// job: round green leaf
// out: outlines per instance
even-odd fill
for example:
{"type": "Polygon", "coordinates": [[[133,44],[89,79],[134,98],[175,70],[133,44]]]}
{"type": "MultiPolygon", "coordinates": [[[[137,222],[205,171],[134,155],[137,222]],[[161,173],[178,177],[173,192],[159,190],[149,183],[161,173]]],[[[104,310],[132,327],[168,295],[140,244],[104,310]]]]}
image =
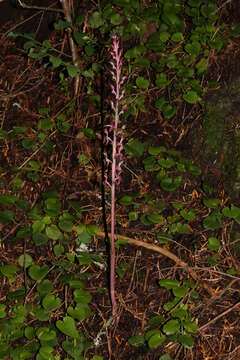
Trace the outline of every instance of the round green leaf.
{"type": "Polygon", "coordinates": [[[191,320],[187,320],[183,321],[183,325],[186,331],[192,333],[196,333],[197,331],[197,325],[195,321],[193,321],[190,319],[191,320]]]}
{"type": "Polygon", "coordinates": [[[205,199],[204,198],[203,203],[206,207],[211,208],[213,209],[218,207],[221,203],[221,200],[219,199],[205,199]]]}
{"type": "Polygon", "coordinates": [[[142,90],[146,90],[148,88],[149,84],[149,80],[146,79],[141,76],[138,76],[136,80],[136,84],[138,88],[142,90]]]}
{"type": "Polygon", "coordinates": [[[179,335],[178,338],[179,343],[183,345],[185,347],[189,349],[191,349],[194,345],[194,341],[191,335],[189,334],[181,334],[183,335],[179,335]]]}
{"type": "Polygon", "coordinates": [[[88,304],[77,304],[75,308],[69,307],[68,307],[67,311],[70,316],[81,322],[82,321],[88,318],[93,314],[88,304]]]}
{"type": "Polygon", "coordinates": [[[121,18],[120,14],[116,13],[112,15],[110,19],[110,20],[113,25],[120,25],[122,22],[122,16],[121,18]]]}
{"type": "Polygon", "coordinates": [[[216,230],[222,227],[222,214],[218,212],[211,213],[208,217],[203,220],[203,225],[206,230],[216,230]]]}
{"type": "Polygon", "coordinates": [[[57,256],[57,257],[62,255],[64,252],[64,247],[61,245],[55,245],[53,249],[54,251],[55,256],[57,256]]]}
{"type": "Polygon", "coordinates": [[[182,286],[183,287],[177,287],[173,288],[173,292],[174,296],[180,298],[184,297],[187,293],[188,289],[186,287],[182,286]]]}
{"type": "Polygon", "coordinates": [[[171,38],[172,41],[177,43],[183,41],[184,39],[184,37],[182,33],[181,32],[177,32],[173,34],[171,38]]]}
{"type": "Polygon", "coordinates": [[[92,296],[90,292],[88,291],[86,291],[82,289],[78,289],[74,290],[74,301],[75,299],[76,303],[81,304],[89,304],[87,303],[91,302],[92,296]]]}
{"type": "Polygon", "coordinates": [[[165,354],[161,356],[160,356],[159,360],[171,360],[171,358],[169,354],[165,354]]]}
{"type": "Polygon", "coordinates": [[[220,247],[220,241],[215,237],[210,237],[209,239],[208,237],[208,242],[207,247],[208,249],[214,251],[218,251],[220,247]]]}
{"type": "Polygon", "coordinates": [[[49,238],[53,240],[58,240],[61,236],[62,235],[60,231],[57,226],[53,224],[53,225],[48,226],[46,229],[46,234],[48,237],[49,238]]]}
{"type": "Polygon", "coordinates": [[[28,326],[26,328],[25,326],[24,333],[25,336],[28,340],[32,340],[35,336],[35,331],[34,327],[28,326]]]}
{"type": "Polygon", "coordinates": [[[180,328],[180,324],[178,320],[176,319],[171,319],[173,320],[169,320],[163,327],[163,332],[167,335],[172,335],[178,332],[180,328]]]}
{"type": "Polygon", "coordinates": [[[151,223],[158,224],[163,224],[165,222],[165,218],[161,215],[157,214],[149,214],[148,213],[147,218],[151,223]]]}
{"type": "Polygon", "coordinates": [[[79,336],[78,331],[77,331],[74,319],[71,317],[68,316],[63,318],[63,322],[62,320],[58,320],[56,323],[56,326],[64,335],[69,336],[73,338],[78,338],[79,336]]]}
{"type": "Polygon", "coordinates": [[[28,271],[29,272],[29,276],[34,280],[39,280],[45,276],[48,272],[49,269],[47,265],[43,265],[41,268],[39,265],[35,265],[35,264],[31,266],[28,271]]]}
{"type": "Polygon", "coordinates": [[[45,296],[42,301],[42,304],[45,310],[49,311],[57,309],[60,305],[61,304],[61,300],[59,298],[55,298],[55,296],[50,294],[49,294],[45,296]]]}
{"type": "Polygon", "coordinates": [[[43,280],[43,282],[37,285],[37,289],[41,296],[43,296],[51,292],[54,288],[52,282],[50,280],[46,279],[47,280],[43,280]]]}
{"type": "Polygon", "coordinates": [[[48,241],[49,240],[47,236],[45,235],[47,234],[39,233],[35,233],[37,234],[33,234],[32,238],[35,245],[38,246],[45,245],[48,241]]]}
{"type": "Polygon", "coordinates": [[[196,104],[200,99],[200,98],[197,93],[193,90],[189,90],[187,93],[183,94],[183,99],[188,103],[192,104],[196,104]]]}
{"type": "Polygon", "coordinates": [[[154,335],[148,340],[148,345],[150,349],[155,349],[161,345],[162,345],[165,340],[166,340],[166,336],[163,334],[159,333],[154,335]]]}
{"type": "Polygon", "coordinates": [[[101,15],[100,12],[96,11],[94,11],[89,20],[89,23],[92,28],[96,29],[103,25],[103,20],[101,15]]]}
{"type": "Polygon", "coordinates": [[[33,261],[32,257],[28,254],[23,254],[19,256],[18,261],[19,265],[22,267],[26,266],[25,267],[25,268],[29,267],[32,263],[33,261]]]}
{"type": "Polygon", "coordinates": [[[137,336],[133,336],[128,339],[128,343],[132,346],[136,347],[140,347],[144,345],[145,344],[145,340],[144,335],[135,335],[137,336]]]}

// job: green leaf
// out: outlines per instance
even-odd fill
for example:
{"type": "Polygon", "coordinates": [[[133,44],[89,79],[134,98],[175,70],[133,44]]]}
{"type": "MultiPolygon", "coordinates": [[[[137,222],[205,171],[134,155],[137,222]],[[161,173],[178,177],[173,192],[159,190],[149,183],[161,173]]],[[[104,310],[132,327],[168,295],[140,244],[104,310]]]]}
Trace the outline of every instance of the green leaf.
{"type": "Polygon", "coordinates": [[[29,254],[25,253],[27,254],[23,254],[19,256],[18,261],[19,265],[22,267],[26,266],[25,267],[25,268],[29,267],[31,265],[33,261],[32,257],[29,254]]]}
{"type": "Polygon", "coordinates": [[[60,245],[55,245],[53,249],[54,251],[54,255],[58,257],[62,255],[63,254],[65,250],[64,251],[64,246],[60,245]]]}
{"type": "Polygon", "coordinates": [[[143,155],[144,151],[144,144],[137,139],[132,139],[125,145],[125,149],[126,153],[134,157],[141,157],[143,155]]]}
{"type": "Polygon", "coordinates": [[[93,314],[88,304],[84,304],[80,303],[82,304],[77,304],[75,308],[71,307],[72,306],[68,307],[67,311],[70,316],[74,318],[80,322],[88,318],[93,314]]]}
{"type": "Polygon", "coordinates": [[[28,271],[29,272],[29,276],[34,280],[39,280],[43,278],[47,274],[49,269],[47,265],[43,265],[41,268],[39,265],[35,265],[35,264],[31,266],[28,271]]]}
{"type": "Polygon", "coordinates": [[[166,151],[166,148],[163,146],[158,146],[154,147],[149,147],[148,149],[148,153],[151,155],[155,156],[161,153],[166,151]]]}
{"type": "Polygon", "coordinates": [[[184,329],[188,332],[192,333],[196,333],[197,331],[197,326],[196,322],[191,320],[192,319],[188,319],[188,320],[183,321],[183,323],[182,323],[184,327],[184,329]]]}
{"type": "Polygon", "coordinates": [[[216,230],[221,228],[222,226],[222,215],[221,213],[217,211],[218,212],[214,212],[208,216],[208,217],[203,220],[203,225],[206,230],[216,230]]]}
{"type": "Polygon", "coordinates": [[[76,340],[74,338],[74,341],[64,341],[62,342],[62,346],[63,350],[75,360],[84,360],[84,357],[81,355],[84,350],[86,350],[86,347],[81,338],[76,340]]]}
{"type": "Polygon", "coordinates": [[[136,335],[134,336],[133,336],[128,339],[128,343],[132,346],[136,347],[140,347],[144,345],[145,344],[145,340],[144,335],[136,335]]]}
{"type": "Polygon", "coordinates": [[[73,78],[79,75],[80,73],[80,69],[77,67],[73,65],[70,64],[66,66],[67,71],[69,76],[72,78],[73,78]]]}
{"type": "Polygon", "coordinates": [[[14,195],[0,195],[0,205],[14,205],[17,200],[17,197],[14,195]]]}
{"type": "Polygon", "coordinates": [[[185,210],[181,210],[180,213],[180,214],[184,219],[188,221],[192,221],[194,220],[196,216],[195,211],[194,209],[190,209],[189,211],[185,210]]]}
{"type": "Polygon", "coordinates": [[[178,332],[180,328],[180,324],[178,320],[176,319],[171,319],[173,320],[169,320],[163,327],[163,332],[167,335],[172,335],[178,332]]]}
{"type": "Polygon", "coordinates": [[[192,174],[196,176],[202,175],[201,174],[201,169],[198,167],[192,164],[189,164],[188,167],[188,171],[192,174]]]}
{"type": "Polygon", "coordinates": [[[204,198],[203,203],[206,207],[211,208],[213,209],[218,207],[221,203],[221,200],[219,199],[205,199],[204,198]]]}
{"type": "Polygon", "coordinates": [[[124,57],[129,60],[129,59],[134,58],[136,58],[143,54],[146,50],[145,46],[141,45],[137,45],[133,47],[126,51],[124,57]]]}
{"type": "Polygon", "coordinates": [[[158,73],[156,77],[155,83],[156,85],[157,86],[161,88],[163,88],[170,84],[170,82],[171,81],[167,80],[166,74],[164,73],[158,73]]]}
{"type": "Polygon", "coordinates": [[[64,335],[69,336],[73,338],[78,338],[79,336],[79,334],[76,328],[75,322],[73,318],[68,316],[67,316],[63,318],[63,321],[59,320],[56,322],[56,326],[64,335]]]}
{"type": "Polygon", "coordinates": [[[188,103],[192,104],[196,104],[200,99],[200,98],[197,93],[193,90],[189,90],[187,93],[183,94],[183,99],[188,103]]]}
{"type": "Polygon", "coordinates": [[[72,232],[73,224],[72,220],[70,219],[65,218],[61,218],[59,222],[58,223],[59,228],[64,231],[69,233],[72,232]]]}
{"type": "Polygon", "coordinates": [[[23,149],[30,150],[35,150],[37,146],[36,142],[32,139],[28,138],[29,139],[23,139],[22,142],[22,146],[25,148],[23,149]]]}
{"type": "Polygon", "coordinates": [[[158,242],[161,244],[165,244],[171,241],[172,240],[172,236],[164,232],[158,232],[157,237],[158,242]]]}
{"type": "Polygon", "coordinates": [[[172,289],[173,291],[174,296],[179,298],[183,298],[187,293],[188,289],[186,287],[182,286],[183,287],[176,287],[172,289]]]}
{"type": "Polygon", "coordinates": [[[96,29],[103,25],[103,20],[101,15],[100,12],[96,11],[94,11],[89,20],[89,23],[92,28],[96,29]]]}
{"type": "Polygon", "coordinates": [[[110,18],[111,23],[114,25],[119,25],[121,24],[123,20],[119,13],[114,13],[110,18]]]}
{"type": "Polygon", "coordinates": [[[32,340],[35,336],[35,331],[34,327],[30,326],[26,326],[28,327],[25,327],[24,332],[25,337],[29,340],[32,340]]]}
{"type": "Polygon", "coordinates": [[[162,215],[156,214],[149,214],[148,213],[147,218],[151,223],[158,224],[163,224],[165,223],[165,219],[162,215]]]}
{"type": "Polygon", "coordinates": [[[175,164],[175,160],[169,157],[165,157],[167,158],[162,158],[158,160],[158,164],[163,167],[167,169],[168,169],[172,168],[175,164]]]}
{"type": "Polygon", "coordinates": [[[222,214],[226,217],[234,219],[239,225],[240,221],[240,208],[236,207],[235,205],[231,205],[230,209],[229,207],[224,207],[222,210],[222,214]]]}
{"type": "Polygon", "coordinates": [[[39,305],[35,305],[33,311],[35,315],[37,320],[42,321],[47,321],[49,320],[49,316],[48,312],[39,305]]]}
{"type": "Polygon", "coordinates": [[[51,55],[49,58],[49,59],[52,64],[54,69],[58,68],[62,63],[62,60],[61,59],[51,55]]]}
{"type": "Polygon", "coordinates": [[[138,76],[136,80],[136,84],[138,88],[142,90],[146,90],[149,86],[149,80],[148,80],[141,76],[138,76]]]}
{"type": "Polygon", "coordinates": [[[159,360],[171,360],[171,358],[169,354],[165,354],[161,356],[160,356],[159,360]]]}
{"type": "Polygon", "coordinates": [[[8,224],[12,222],[14,220],[15,214],[13,211],[9,210],[5,210],[0,212],[0,223],[3,224],[8,224]]]}
{"type": "Polygon", "coordinates": [[[131,221],[137,221],[138,220],[138,216],[139,216],[138,212],[134,211],[130,211],[128,214],[128,219],[131,221]]]}
{"type": "Polygon", "coordinates": [[[179,186],[181,184],[182,178],[181,176],[178,176],[173,179],[169,177],[167,177],[163,178],[160,182],[160,186],[161,186],[163,190],[171,192],[176,190],[179,186]]]}
{"type": "Polygon", "coordinates": [[[48,311],[55,310],[61,305],[61,301],[60,298],[55,298],[55,296],[50,294],[49,294],[45,296],[42,301],[43,308],[48,311]]]}
{"type": "Polygon", "coordinates": [[[209,237],[208,240],[207,248],[210,250],[214,251],[218,251],[220,247],[220,241],[215,237],[209,237]]]}
{"type": "Polygon", "coordinates": [[[39,219],[41,220],[37,220],[33,222],[32,227],[33,234],[39,233],[44,230],[45,226],[45,221],[44,223],[43,219],[39,219]]]}
{"type": "Polygon", "coordinates": [[[77,289],[75,290],[74,291],[74,301],[75,299],[76,303],[81,304],[87,304],[92,301],[92,296],[90,292],[82,289],[77,289]]]}
{"type": "Polygon", "coordinates": [[[40,295],[43,296],[44,296],[52,291],[53,291],[54,288],[52,282],[50,280],[46,279],[47,280],[43,280],[43,282],[37,285],[37,289],[40,295]]]}
{"type": "Polygon", "coordinates": [[[80,233],[78,237],[79,242],[86,244],[90,244],[92,240],[92,236],[90,235],[88,231],[83,231],[85,232],[80,233]]]}
{"type": "Polygon", "coordinates": [[[162,315],[154,315],[156,316],[152,316],[148,321],[148,325],[155,326],[160,326],[165,320],[164,316],[162,315]]]}
{"type": "Polygon", "coordinates": [[[5,310],[6,309],[6,305],[1,303],[0,304],[0,319],[4,318],[7,314],[5,310]]]}
{"type": "Polygon", "coordinates": [[[60,231],[56,225],[51,225],[46,228],[46,234],[48,237],[49,238],[53,240],[58,240],[61,236],[62,235],[60,231]]]}
{"type": "Polygon", "coordinates": [[[194,40],[193,42],[189,43],[186,44],[184,48],[187,53],[194,58],[200,54],[201,50],[201,44],[197,41],[194,40]]]}
{"type": "Polygon", "coordinates": [[[43,119],[39,120],[38,125],[38,129],[44,132],[46,132],[52,129],[53,129],[54,125],[51,120],[50,118],[46,119],[43,119]]]}
{"type": "Polygon", "coordinates": [[[181,344],[182,345],[187,348],[190,349],[194,346],[194,341],[191,335],[187,334],[182,334],[178,336],[178,340],[181,344]]]}
{"type": "Polygon", "coordinates": [[[196,68],[198,72],[198,74],[202,74],[207,71],[208,65],[207,60],[203,59],[202,59],[196,64],[196,68]]]}
{"type": "Polygon", "coordinates": [[[159,331],[159,332],[150,337],[150,339],[148,341],[148,345],[150,349],[155,349],[162,345],[165,340],[166,340],[166,336],[159,331]]]}
{"type": "Polygon", "coordinates": [[[56,216],[60,213],[61,209],[61,203],[59,199],[55,197],[48,197],[45,201],[45,205],[44,209],[45,213],[51,217],[55,217],[56,216]]]}
{"type": "Polygon", "coordinates": [[[159,37],[162,42],[167,42],[170,37],[170,36],[169,32],[163,31],[161,31],[159,37]]]}
{"type": "MultiPolygon", "coordinates": [[[[175,309],[171,312],[171,316],[174,318],[179,318],[177,319],[183,320],[187,317],[188,313],[187,308],[182,306],[183,307],[179,307],[175,309]]],[[[175,290],[178,288],[173,289],[175,290]]]]}
{"type": "Polygon", "coordinates": [[[99,231],[100,230],[98,226],[94,224],[88,224],[87,227],[87,231],[91,236],[96,235],[99,231]]]}
{"type": "Polygon", "coordinates": [[[10,281],[14,280],[15,276],[15,272],[16,273],[18,269],[16,265],[12,264],[7,264],[0,267],[0,271],[4,277],[5,275],[9,280],[10,281]]]}
{"type": "Polygon", "coordinates": [[[162,280],[158,280],[160,281],[158,282],[160,286],[166,288],[166,289],[170,289],[179,288],[180,286],[180,282],[176,280],[166,279],[160,279],[162,280]]]}
{"type": "Polygon", "coordinates": [[[183,41],[184,39],[183,33],[179,32],[177,32],[173,34],[171,38],[172,41],[177,43],[183,41]]]}
{"type": "Polygon", "coordinates": [[[78,161],[80,165],[86,165],[90,163],[91,159],[88,155],[84,154],[79,154],[78,157],[78,161]]]}
{"type": "Polygon", "coordinates": [[[33,241],[36,246],[39,246],[47,244],[49,240],[46,234],[40,233],[35,233],[37,234],[33,234],[32,239],[33,237],[33,241]]]}
{"type": "Polygon", "coordinates": [[[167,58],[167,62],[166,64],[169,69],[175,69],[179,67],[179,63],[178,59],[175,54],[170,54],[167,58]]]}

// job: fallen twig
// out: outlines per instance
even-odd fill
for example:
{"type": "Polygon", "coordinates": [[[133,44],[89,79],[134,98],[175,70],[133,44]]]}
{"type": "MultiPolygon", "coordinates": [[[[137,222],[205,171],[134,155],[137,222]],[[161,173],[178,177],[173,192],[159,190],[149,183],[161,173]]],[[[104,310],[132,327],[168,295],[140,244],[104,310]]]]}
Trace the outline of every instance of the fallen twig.
{"type": "MultiPolygon", "coordinates": [[[[166,257],[167,257],[173,261],[180,267],[181,267],[196,281],[200,283],[203,287],[211,296],[215,296],[215,291],[204,281],[202,281],[194,270],[185,262],[176,256],[175,254],[168,250],[159,246],[136,239],[135,239],[120,235],[115,235],[115,238],[124,240],[128,244],[137,246],[142,247],[149,250],[157,252],[166,257]]],[[[103,238],[105,237],[105,233],[100,231],[96,235],[103,238]]]]}
{"type": "Polygon", "coordinates": [[[198,329],[199,331],[200,332],[204,330],[212,324],[216,322],[218,320],[232,311],[236,308],[240,306],[240,302],[237,303],[230,307],[226,310],[220,314],[216,316],[216,317],[209,321],[198,329]]]}

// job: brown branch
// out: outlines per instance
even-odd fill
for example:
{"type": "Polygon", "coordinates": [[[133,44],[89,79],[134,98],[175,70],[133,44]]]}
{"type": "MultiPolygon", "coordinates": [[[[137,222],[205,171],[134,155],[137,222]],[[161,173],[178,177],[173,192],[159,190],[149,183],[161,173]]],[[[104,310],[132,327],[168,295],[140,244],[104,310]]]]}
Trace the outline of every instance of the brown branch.
{"type": "Polygon", "coordinates": [[[57,12],[64,13],[63,9],[47,7],[37,6],[26,5],[22,0],[17,0],[19,5],[23,8],[25,9],[36,10],[55,12],[57,12]]]}
{"type": "MultiPolygon", "coordinates": [[[[71,27],[68,27],[67,30],[68,38],[71,51],[72,55],[73,64],[77,67],[79,67],[80,63],[80,61],[78,55],[77,49],[72,36],[72,31],[71,27]]],[[[72,26],[72,19],[70,7],[66,0],[62,0],[62,5],[64,14],[66,19],[68,23],[72,26]]],[[[74,85],[75,91],[75,96],[77,95],[80,87],[80,77],[79,75],[75,77],[75,87],[74,85]]]]}
{"type": "MultiPolygon", "coordinates": [[[[116,235],[116,238],[121,239],[122,239],[128,243],[128,244],[138,246],[152,251],[157,252],[175,262],[178,266],[183,268],[194,280],[200,283],[203,287],[209,294],[209,295],[214,296],[215,292],[206,282],[201,280],[195,271],[185,262],[179,258],[173,253],[166,249],[153,244],[141,241],[142,240],[135,239],[120,235],[116,235]]],[[[105,233],[101,231],[97,233],[97,236],[104,238],[105,237],[105,233]]]]}

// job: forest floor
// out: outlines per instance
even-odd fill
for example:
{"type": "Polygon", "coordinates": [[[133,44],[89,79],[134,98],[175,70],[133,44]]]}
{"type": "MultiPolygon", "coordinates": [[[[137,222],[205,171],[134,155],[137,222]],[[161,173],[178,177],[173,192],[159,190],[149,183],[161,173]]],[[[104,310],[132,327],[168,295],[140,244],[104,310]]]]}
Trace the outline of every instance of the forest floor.
{"type": "MultiPolygon", "coordinates": [[[[173,123],[154,116],[151,108],[147,106],[147,114],[139,114],[127,127],[129,138],[139,139],[135,149],[130,149],[126,155],[123,168],[122,182],[117,195],[120,200],[117,205],[117,233],[120,238],[129,237],[129,242],[117,247],[117,264],[116,293],[118,305],[118,315],[113,327],[106,323],[111,316],[111,306],[108,291],[108,273],[106,268],[98,267],[97,262],[82,262],[81,275],[92,298],[90,307],[94,315],[81,322],[79,329],[92,341],[99,340],[99,346],[90,346],[84,358],[89,359],[97,353],[109,360],[110,352],[113,359],[158,359],[164,352],[168,353],[176,360],[240,359],[240,300],[239,287],[240,257],[239,248],[232,247],[230,236],[232,230],[238,231],[238,226],[228,219],[217,231],[210,231],[210,236],[219,238],[222,246],[213,253],[208,241],[209,233],[202,225],[202,220],[208,217],[212,207],[202,204],[207,195],[202,185],[205,179],[192,173],[183,175],[182,185],[174,192],[163,192],[153,173],[144,171],[143,159],[149,147],[164,146],[168,149],[177,150],[179,154],[169,153],[169,157],[184,156],[194,162],[187,140],[188,129],[201,125],[203,109],[197,105],[173,123]],[[173,293],[159,285],[159,279],[176,279],[181,283],[191,279],[195,281],[181,300],[182,304],[187,304],[191,319],[197,321],[197,335],[194,334],[194,347],[190,349],[170,340],[163,348],[150,349],[146,346],[131,346],[127,340],[133,336],[140,335],[152,328],[149,319],[163,313],[166,321],[172,318],[165,304],[173,300],[173,293]],[[158,208],[164,209],[169,222],[174,222],[182,209],[181,204],[187,205],[187,210],[195,209],[196,217],[187,223],[188,233],[176,234],[166,243],[159,241],[162,225],[159,219],[151,221],[145,216],[141,222],[133,219],[136,214],[151,214],[158,208]],[[159,246],[177,257],[175,262],[157,251],[159,246]],[[149,249],[145,249],[141,241],[154,245],[149,249]],[[181,261],[185,262],[189,267],[183,268],[181,261]]],[[[102,207],[101,174],[101,115],[87,100],[84,85],[76,98],[60,88],[58,78],[52,69],[27,58],[21,46],[5,36],[7,30],[16,24],[10,22],[0,30],[1,45],[0,50],[0,103],[1,129],[11,135],[6,138],[2,134],[0,159],[2,196],[12,190],[13,182],[21,198],[27,200],[31,210],[50,190],[57,193],[63,210],[69,201],[82,207],[79,223],[96,224],[99,230],[94,234],[90,249],[108,264],[107,248],[100,233],[104,232],[102,207]],[[43,117],[40,109],[50,108],[49,116],[54,122],[58,114],[68,111],[67,116],[72,129],[65,133],[54,130],[47,135],[54,145],[50,153],[42,151],[46,143],[41,143],[38,136],[39,131],[37,124],[43,117]],[[87,127],[93,129],[96,136],[83,136],[82,129],[87,127]],[[33,160],[42,166],[35,171],[26,167],[33,160]],[[79,158],[83,153],[90,161],[86,164],[80,163],[79,158]],[[19,175],[22,181],[17,181],[16,167],[25,171],[19,175]]],[[[0,264],[18,264],[19,255],[29,253],[37,265],[47,264],[57,269],[50,277],[55,287],[54,295],[62,299],[63,305],[51,318],[52,322],[62,317],[72,300],[71,290],[66,284],[58,282],[65,272],[70,273],[69,269],[59,268],[55,258],[62,262],[61,245],[56,249],[56,241],[37,246],[25,236],[15,236],[27,223],[27,210],[22,206],[16,208],[13,222],[3,221],[0,227],[1,241],[0,264]]],[[[228,46],[219,54],[210,70],[210,77],[226,84],[240,72],[240,41],[230,40],[228,46]]],[[[0,302],[9,305],[8,293],[14,293],[25,285],[24,304],[29,304],[37,296],[35,282],[22,271],[11,281],[3,279],[0,285],[0,302]]],[[[221,206],[228,205],[228,199],[220,182],[215,184],[211,197],[220,200],[221,206]]],[[[77,252],[74,236],[66,231],[68,240],[64,245],[64,251],[69,254],[77,252]]],[[[109,195],[106,191],[106,224],[110,227],[109,195]]],[[[234,240],[236,246],[239,240],[236,236],[234,240]]],[[[201,167],[201,162],[194,165],[201,167]]]]}

